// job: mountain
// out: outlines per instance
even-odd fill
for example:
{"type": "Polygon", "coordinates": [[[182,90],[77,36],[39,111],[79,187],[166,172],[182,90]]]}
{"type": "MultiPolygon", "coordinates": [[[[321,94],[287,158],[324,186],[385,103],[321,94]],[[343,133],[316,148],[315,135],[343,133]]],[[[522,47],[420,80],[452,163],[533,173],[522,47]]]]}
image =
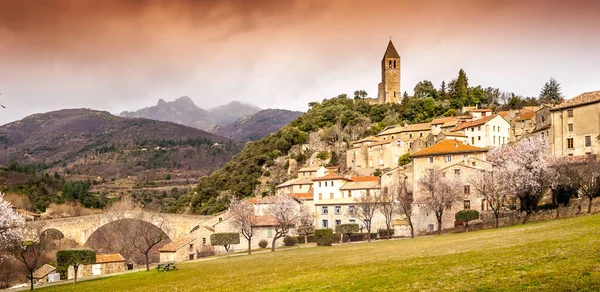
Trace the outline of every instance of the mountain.
{"type": "Polygon", "coordinates": [[[138,118],[134,119],[115,116],[107,112],[84,109],[67,109],[40,114],[35,114],[18,121],[0,126],[0,164],[7,165],[12,161],[22,165],[35,165],[40,169],[48,169],[85,176],[98,176],[110,178],[117,178],[130,175],[151,175],[162,171],[179,170],[193,171],[198,175],[205,175],[216,169],[228,161],[240,150],[240,145],[228,139],[200,130],[170,122],[158,121],[138,118]]]}
{"type": "Polygon", "coordinates": [[[218,126],[210,131],[224,137],[239,141],[253,141],[258,140],[272,133],[277,131],[289,123],[296,118],[303,114],[302,112],[277,109],[266,109],[249,116],[242,117],[235,122],[224,126],[218,126]]]}
{"type": "Polygon", "coordinates": [[[192,127],[203,130],[207,130],[216,125],[224,125],[232,123],[242,117],[254,114],[261,110],[258,107],[236,101],[207,110],[199,108],[189,97],[185,96],[169,102],[160,99],[156,106],[147,107],[134,112],[122,112],[119,116],[134,118],[144,118],[162,121],[168,121],[192,127]]]}

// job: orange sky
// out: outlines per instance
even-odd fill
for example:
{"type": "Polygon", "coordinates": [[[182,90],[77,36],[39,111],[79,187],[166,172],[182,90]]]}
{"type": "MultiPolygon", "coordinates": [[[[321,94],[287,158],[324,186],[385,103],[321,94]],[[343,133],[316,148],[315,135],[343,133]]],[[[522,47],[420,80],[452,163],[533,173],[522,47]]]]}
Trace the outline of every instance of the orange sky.
{"type": "Polygon", "coordinates": [[[308,102],[362,89],[375,96],[379,77],[379,63],[390,35],[402,58],[402,89],[410,93],[418,81],[428,79],[438,86],[442,81],[454,78],[461,67],[465,69],[471,83],[497,87],[523,95],[537,96],[543,83],[553,76],[562,83],[564,95],[571,97],[581,92],[600,89],[600,55],[596,53],[600,43],[600,21],[596,20],[600,5],[593,1],[368,1],[346,0],[251,1],[65,0],[0,0],[0,101],[10,109],[0,113],[0,124],[34,113],[62,108],[87,107],[118,112],[153,105],[160,98],[171,100],[184,95],[190,96],[200,107],[210,107],[234,100],[246,101],[260,106],[305,110],[308,102]]]}

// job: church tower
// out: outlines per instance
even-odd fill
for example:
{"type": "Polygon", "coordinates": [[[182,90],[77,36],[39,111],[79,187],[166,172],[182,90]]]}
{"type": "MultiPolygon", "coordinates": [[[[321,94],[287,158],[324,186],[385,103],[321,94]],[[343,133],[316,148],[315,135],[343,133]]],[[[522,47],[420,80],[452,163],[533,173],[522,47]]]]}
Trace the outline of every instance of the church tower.
{"type": "Polygon", "coordinates": [[[378,87],[378,103],[382,104],[385,103],[397,103],[401,100],[400,81],[400,57],[391,40],[390,40],[381,63],[381,68],[382,80],[378,87]]]}

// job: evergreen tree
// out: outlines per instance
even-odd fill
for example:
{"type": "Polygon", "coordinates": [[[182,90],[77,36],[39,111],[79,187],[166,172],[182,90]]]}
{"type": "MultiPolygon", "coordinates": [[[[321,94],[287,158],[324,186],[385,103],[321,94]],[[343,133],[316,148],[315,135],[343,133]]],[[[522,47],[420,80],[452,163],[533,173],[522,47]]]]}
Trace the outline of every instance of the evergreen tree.
{"type": "Polygon", "coordinates": [[[421,81],[415,86],[414,91],[414,97],[421,98],[431,97],[435,99],[437,98],[437,91],[433,85],[431,81],[426,80],[422,80],[424,81],[421,81]]]}
{"type": "Polygon", "coordinates": [[[545,101],[553,102],[555,103],[559,103],[563,96],[561,92],[561,87],[559,83],[552,77],[548,82],[546,82],[542,89],[540,93],[539,99],[545,101]]]}
{"type": "Polygon", "coordinates": [[[442,81],[442,83],[439,92],[439,98],[443,100],[449,99],[448,98],[447,87],[445,81],[442,81]]]}

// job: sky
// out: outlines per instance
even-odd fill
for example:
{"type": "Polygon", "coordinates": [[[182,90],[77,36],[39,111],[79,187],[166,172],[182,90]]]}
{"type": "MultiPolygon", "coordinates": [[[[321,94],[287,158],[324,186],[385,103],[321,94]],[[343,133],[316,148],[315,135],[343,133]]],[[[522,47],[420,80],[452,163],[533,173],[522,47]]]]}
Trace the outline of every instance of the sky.
{"type": "Polygon", "coordinates": [[[511,0],[500,1],[474,0],[405,1],[359,0],[235,0],[213,1],[189,0],[0,0],[0,101],[7,109],[0,109],[0,125],[32,114],[67,108],[89,108],[117,113],[155,105],[160,98],[168,101],[187,95],[200,107],[209,108],[236,100],[267,108],[281,108],[306,111],[308,103],[363,88],[374,98],[381,78],[380,62],[390,37],[401,57],[401,90],[411,94],[416,83],[422,80],[430,80],[437,86],[456,77],[461,67],[466,71],[470,85],[479,84],[526,96],[538,96],[542,86],[552,76],[560,82],[566,99],[587,91],[600,90],[600,22],[597,18],[600,7],[599,1],[511,0]]]}

